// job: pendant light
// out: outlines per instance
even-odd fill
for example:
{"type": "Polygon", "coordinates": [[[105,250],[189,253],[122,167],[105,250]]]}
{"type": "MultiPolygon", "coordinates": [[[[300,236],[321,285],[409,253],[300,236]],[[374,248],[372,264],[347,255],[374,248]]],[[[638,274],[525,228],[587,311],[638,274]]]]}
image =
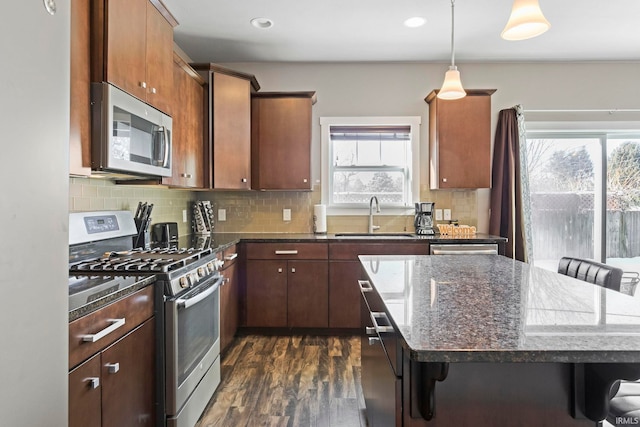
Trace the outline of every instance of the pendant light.
{"type": "Polygon", "coordinates": [[[514,0],[510,17],[501,35],[503,39],[512,41],[523,40],[535,37],[545,32],[550,28],[550,24],[544,16],[540,8],[538,0],[514,0]]]}
{"type": "Polygon", "coordinates": [[[449,100],[459,99],[465,97],[466,93],[463,88],[460,78],[460,74],[455,65],[454,34],[454,4],[455,0],[451,0],[451,6],[452,10],[451,19],[451,65],[445,74],[445,78],[442,86],[437,95],[437,98],[449,100]]]}

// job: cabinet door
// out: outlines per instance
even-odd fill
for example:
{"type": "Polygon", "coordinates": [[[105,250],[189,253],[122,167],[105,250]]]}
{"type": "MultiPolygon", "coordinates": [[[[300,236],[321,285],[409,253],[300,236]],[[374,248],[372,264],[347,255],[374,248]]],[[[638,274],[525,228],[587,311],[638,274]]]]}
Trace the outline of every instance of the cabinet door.
{"type": "Polygon", "coordinates": [[[311,161],[311,124],[312,102],[311,98],[281,97],[274,98],[262,97],[253,97],[252,102],[252,161],[252,177],[254,189],[292,190],[296,189],[305,190],[311,189],[310,167],[311,161]]]}
{"type": "Polygon", "coordinates": [[[101,427],[101,386],[100,381],[101,371],[100,354],[97,354],[69,373],[69,427],[101,427]]]}
{"type": "Polygon", "coordinates": [[[234,263],[224,269],[222,273],[225,277],[226,281],[221,290],[221,351],[224,351],[233,340],[239,324],[239,295],[238,276],[236,264],[234,263]]]}
{"type": "Polygon", "coordinates": [[[329,328],[360,328],[360,292],[358,288],[357,281],[360,277],[361,273],[360,263],[356,261],[331,261],[329,264],[329,328]]]}
{"type": "Polygon", "coordinates": [[[102,427],[120,427],[129,425],[144,426],[155,426],[155,347],[154,326],[155,318],[152,318],[102,352],[102,400],[103,404],[102,421],[102,427]]]}
{"type": "Polygon", "coordinates": [[[154,106],[158,109],[172,115],[171,107],[173,91],[173,75],[172,71],[173,53],[173,28],[151,2],[146,1],[146,69],[147,92],[146,99],[148,103],[154,106]]]}
{"type": "Polygon", "coordinates": [[[328,327],[328,261],[288,261],[288,296],[287,307],[289,327],[328,327]]]}
{"type": "Polygon", "coordinates": [[[173,116],[172,128],[173,132],[172,145],[172,178],[163,178],[163,184],[188,188],[202,188],[204,184],[203,166],[204,162],[203,152],[204,144],[204,88],[184,70],[180,64],[173,62],[174,94],[172,106],[173,116]]]}
{"type": "Polygon", "coordinates": [[[441,100],[436,97],[436,91],[431,93],[426,97],[429,104],[430,176],[430,185],[432,189],[460,188],[489,188],[491,177],[491,94],[496,91],[492,90],[467,90],[467,96],[457,100],[441,100]]]}
{"type": "Polygon", "coordinates": [[[287,262],[272,260],[249,260],[246,264],[246,275],[247,285],[246,294],[247,326],[254,327],[287,327],[287,262]]]}
{"type": "Polygon", "coordinates": [[[213,179],[212,188],[219,189],[250,189],[251,133],[251,113],[250,84],[249,80],[214,72],[212,79],[212,123],[213,129],[212,142],[213,146],[212,171],[213,179]]]}
{"type": "Polygon", "coordinates": [[[70,130],[69,141],[70,159],[69,170],[70,174],[87,176],[91,175],[90,105],[90,3],[84,0],[71,0],[71,26],[70,48],[71,52],[70,77],[70,130]]]}
{"type": "Polygon", "coordinates": [[[142,100],[146,100],[146,89],[141,86],[146,82],[146,67],[145,63],[146,49],[146,30],[145,26],[148,0],[108,0],[105,7],[108,12],[107,20],[106,49],[105,53],[107,62],[106,73],[108,81],[142,100]]]}

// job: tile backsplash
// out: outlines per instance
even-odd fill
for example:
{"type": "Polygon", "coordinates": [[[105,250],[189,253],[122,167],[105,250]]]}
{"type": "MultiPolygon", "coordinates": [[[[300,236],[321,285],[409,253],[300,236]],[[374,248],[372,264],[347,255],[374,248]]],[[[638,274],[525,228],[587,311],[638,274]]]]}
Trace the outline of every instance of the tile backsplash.
{"type": "MultiPolygon", "coordinates": [[[[187,211],[188,221],[191,217],[191,205],[194,200],[210,200],[214,206],[215,232],[252,232],[309,233],[313,232],[313,205],[320,203],[321,195],[319,186],[315,186],[313,191],[297,191],[197,192],[163,187],[128,185],[117,185],[110,180],[87,178],[70,178],[69,211],[129,210],[134,212],[139,201],[155,204],[151,222],[177,222],[180,235],[191,233],[190,222],[183,223],[183,209],[187,211]],[[218,209],[226,209],[226,221],[218,221],[218,209]],[[283,209],[291,209],[291,221],[283,221],[283,209]]],[[[477,198],[475,190],[429,190],[429,186],[422,186],[420,200],[436,202],[436,209],[452,209],[452,219],[457,219],[462,224],[477,226],[477,198]]],[[[359,216],[327,216],[327,229],[328,233],[347,232],[366,232],[368,223],[366,214],[359,216]]],[[[380,232],[413,232],[413,215],[402,215],[396,216],[376,215],[375,224],[380,226],[380,232]]]]}
{"type": "Polygon", "coordinates": [[[195,200],[194,193],[190,191],[160,187],[129,185],[117,185],[110,180],[89,178],[69,178],[69,211],[128,210],[135,213],[139,201],[155,204],[152,214],[152,223],[163,222],[177,222],[180,234],[188,234],[190,230],[190,222],[183,223],[183,209],[190,213],[191,202],[195,200]]]}

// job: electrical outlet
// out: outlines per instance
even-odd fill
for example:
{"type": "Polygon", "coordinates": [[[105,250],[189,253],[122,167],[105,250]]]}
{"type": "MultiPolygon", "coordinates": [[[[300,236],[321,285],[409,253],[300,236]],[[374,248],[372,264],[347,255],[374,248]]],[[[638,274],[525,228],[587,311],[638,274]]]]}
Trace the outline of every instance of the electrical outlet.
{"type": "Polygon", "coordinates": [[[283,209],[283,221],[291,221],[291,209],[283,209]]]}
{"type": "Polygon", "coordinates": [[[226,209],[218,209],[218,221],[222,222],[225,221],[226,221],[226,209]]]}
{"type": "Polygon", "coordinates": [[[443,214],[442,209],[436,209],[435,212],[435,220],[440,221],[444,220],[443,219],[443,214]]]}
{"type": "Polygon", "coordinates": [[[444,220],[451,220],[451,209],[444,209],[444,220]]]}
{"type": "Polygon", "coordinates": [[[186,223],[187,221],[187,210],[182,210],[182,217],[183,223],[186,223]]]}

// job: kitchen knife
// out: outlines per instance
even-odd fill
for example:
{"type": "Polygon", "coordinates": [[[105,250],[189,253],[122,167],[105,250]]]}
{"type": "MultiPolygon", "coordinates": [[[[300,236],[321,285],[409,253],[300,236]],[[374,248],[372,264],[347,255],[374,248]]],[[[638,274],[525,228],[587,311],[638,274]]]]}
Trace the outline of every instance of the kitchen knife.
{"type": "Polygon", "coordinates": [[[140,215],[142,206],[142,202],[140,201],[139,201],[136,212],[134,218],[135,219],[140,219],[140,215]]]}

